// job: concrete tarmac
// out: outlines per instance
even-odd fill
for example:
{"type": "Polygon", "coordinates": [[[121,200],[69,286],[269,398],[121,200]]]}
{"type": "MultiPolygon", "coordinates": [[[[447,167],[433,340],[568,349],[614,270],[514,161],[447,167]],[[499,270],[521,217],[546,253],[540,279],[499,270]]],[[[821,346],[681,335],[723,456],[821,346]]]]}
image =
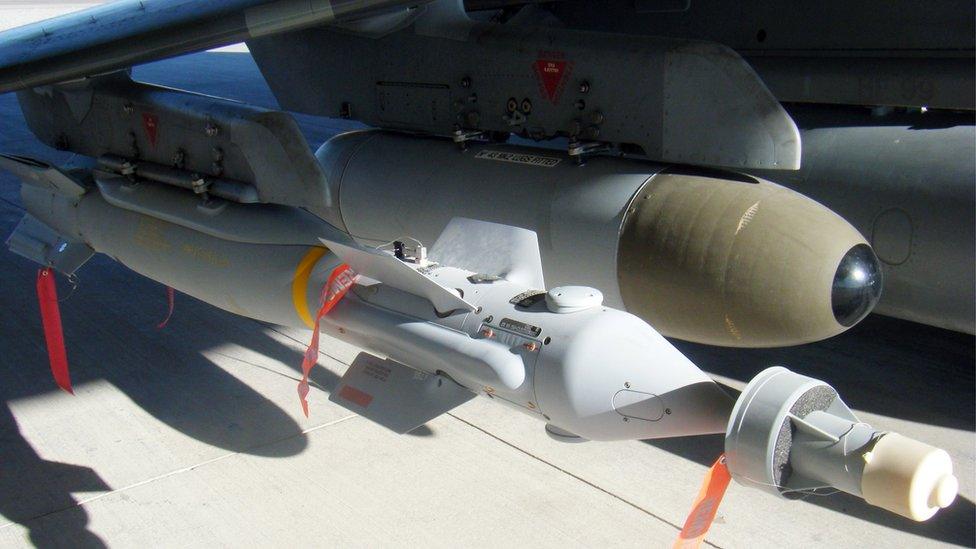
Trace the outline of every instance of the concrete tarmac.
{"type": "MultiPolygon", "coordinates": [[[[395,435],[330,403],[326,398],[358,350],[324,337],[319,366],[312,374],[311,418],[302,416],[295,391],[308,332],[271,326],[230,314],[178,293],[170,326],[156,330],[166,310],[165,288],[100,255],[80,271],[76,290],[60,279],[61,310],[76,396],[61,393],[51,380],[34,291],[36,266],[4,250],[0,260],[0,546],[143,547],[284,546],[423,547],[656,547],[669,546],[678,532],[708,466],[721,453],[721,436],[642,442],[559,444],[545,436],[542,424],[479,397],[404,437],[395,435]]],[[[676,342],[698,365],[737,390],[758,371],[777,363],[830,382],[865,421],[944,447],[954,459],[962,490],[954,506],[927,523],[914,523],[841,494],[788,501],[732,484],[706,542],[716,547],[896,547],[973,546],[976,541],[976,429],[973,337],[873,315],[849,332],[825,342],[787,349],[727,350],[676,342]]],[[[275,102],[247,53],[204,53],[136,68],[136,78],[269,106],[275,102]]],[[[14,95],[0,95],[0,151],[62,162],[70,156],[39,145],[25,127],[14,95]]],[[[13,176],[0,172],[0,232],[6,237],[21,217],[19,185],[13,176]]],[[[353,124],[298,116],[312,148],[353,124]]]]}

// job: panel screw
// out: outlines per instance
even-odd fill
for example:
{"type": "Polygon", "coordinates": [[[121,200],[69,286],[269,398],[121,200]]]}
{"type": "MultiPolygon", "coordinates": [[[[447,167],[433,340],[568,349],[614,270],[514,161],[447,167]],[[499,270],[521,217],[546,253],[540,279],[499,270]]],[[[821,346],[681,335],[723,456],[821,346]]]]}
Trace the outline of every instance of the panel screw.
{"type": "Polygon", "coordinates": [[[212,151],[212,155],[213,161],[211,166],[211,170],[214,176],[219,176],[223,174],[223,161],[224,155],[223,150],[219,147],[213,147],[212,151]]]}
{"type": "Polygon", "coordinates": [[[131,157],[138,158],[139,156],[139,152],[138,141],[135,133],[130,131],[128,135],[131,153],[131,157]]]}
{"type": "Polygon", "coordinates": [[[173,167],[181,169],[185,167],[186,154],[184,149],[180,148],[174,154],[172,159],[172,163],[173,167]]]}
{"type": "Polygon", "coordinates": [[[470,78],[468,77],[463,77],[460,82],[461,87],[464,88],[470,88],[472,83],[470,78]]]}
{"type": "Polygon", "coordinates": [[[580,93],[587,93],[590,89],[590,85],[588,81],[584,80],[582,81],[581,81],[578,88],[580,93]]]}
{"type": "Polygon", "coordinates": [[[632,385],[628,382],[625,382],[624,384],[625,388],[630,388],[631,386],[632,385]]]}

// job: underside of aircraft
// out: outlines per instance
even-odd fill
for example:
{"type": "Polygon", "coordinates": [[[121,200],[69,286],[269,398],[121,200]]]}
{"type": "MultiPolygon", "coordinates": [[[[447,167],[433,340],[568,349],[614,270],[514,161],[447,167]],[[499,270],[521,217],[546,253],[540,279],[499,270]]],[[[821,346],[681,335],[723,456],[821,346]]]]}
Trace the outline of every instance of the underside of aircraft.
{"type": "MultiPolygon", "coordinates": [[[[316,363],[319,330],[369,351],[353,364],[329,399],[397,432],[407,432],[479,394],[538,419],[561,441],[640,439],[726,433],[725,469],[740,482],[789,498],[831,487],[918,521],[951,504],[959,487],[945,451],[861,423],[829,384],[776,367],[759,374],[735,402],[664,338],[744,348],[798,345],[838,335],[874,312],[972,334],[976,331],[976,161],[974,157],[974,6],[950,1],[921,11],[910,2],[825,3],[664,0],[592,2],[309,0],[160,1],[118,2],[0,33],[0,93],[14,90],[33,135],[54,149],[77,153],[68,166],[2,153],[0,166],[20,176],[26,215],[7,242],[11,251],[40,264],[38,287],[47,326],[60,323],[50,306],[54,271],[70,277],[96,253],[106,254],[148,277],[235,314],[314,331],[299,392],[307,414],[308,372],[316,363]],[[132,65],[244,41],[282,110],[134,81],[132,65]],[[341,134],[313,152],[287,111],[360,121],[370,128],[341,134]]],[[[54,346],[51,363],[60,386],[70,388],[66,365],[54,346]]]]}

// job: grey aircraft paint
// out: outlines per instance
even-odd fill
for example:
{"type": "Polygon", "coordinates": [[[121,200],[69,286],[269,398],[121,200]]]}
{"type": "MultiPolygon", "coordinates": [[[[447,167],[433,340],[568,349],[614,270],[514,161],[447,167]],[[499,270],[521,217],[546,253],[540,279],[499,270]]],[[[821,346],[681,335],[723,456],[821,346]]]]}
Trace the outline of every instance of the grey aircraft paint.
{"type": "MultiPolygon", "coordinates": [[[[144,10],[140,3],[121,3],[61,19],[57,25],[36,25],[5,33],[5,46],[0,51],[0,72],[10,76],[3,90],[63,79],[250,37],[267,74],[275,73],[274,62],[295,61],[275,54],[294,47],[295,37],[329,34],[332,53],[354,44],[376,44],[395,36],[412,36],[405,50],[386,50],[388,75],[408,74],[408,81],[444,80],[458,115],[449,126],[433,128],[415,107],[424,101],[385,92],[373,99],[398,113],[380,116],[339,103],[339,114],[408,130],[453,134],[456,140],[503,137],[498,132],[513,129],[530,136],[575,135],[577,142],[569,147],[578,157],[601,152],[637,153],[615,125],[659,119],[664,126],[642,153],[692,163],[718,163],[746,166],[770,160],[769,153],[752,156],[757,135],[756,109],[746,117],[748,130],[718,138],[714,128],[729,117],[702,117],[710,108],[680,112],[653,100],[649,110],[634,109],[601,94],[598,80],[581,79],[581,71],[602,70],[600,65],[537,55],[533,60],[550,62],[562,78],[551,82],[536,72],[534,105],[527,117],[521,96],[503,115],[484,105],[498,103],[493,81],[506,79],[489,58],[482,64],[441,54],[433,64],[416,63],[407,71],[396,62],[398,51],[418,51],[436,43],[452,50],[480,35],[496,45],[533,44],[525,27],[562,20],[569,29],[536,31],[563,45],[583,41],[588,56],[629,41],[572,29],[636,33],[654,32],[669,38],[655,41],[666,60],[664,90],[681,91],[667,76],[683,75],[679,80],[709,82],[696,87],[706,92],[720,82],[706,67],[674,66],[674,52],[693,52],[708,64],[722,54],[758,69],[758,80],[748,65],[734,80],[752,90],[741,99],[761,107],[767,83],[779,100],[972,108],[963,91],[971,91],[973,46],[971,6],[950,2],[919,14],[903,4],[845,7],[853,20],[871,15],[856,33],[837,23],[829,32],[794,26],[784,12],[803,8],[789,3],[776,8],[774,21],[757,28],[759,4],[748,2],[731,11],[715,2],[671,4],[609,2],[599,14],[577,1],[509,13],[479,14],[479,20],[509,21],[510,25],[472,24],[454,2],[441,2],[429,9],[397,10],[397,2],[305,4],[242,2],[215,7],[189,2],[178,11],[161,3],[144,10]],[[576,95],[586,104],[576,119],[559,110],[538,109],[558,93],[576,95]],[[339,32],[300,29],[329,21],[373,15],[376,10],[390,10],[386,16],[344,21],[339,32]],[[917,67],[919,58],[926,61],[914,81],[892,79],[891,72],[917,67]],[[708,139],[677,139],[683,132],[710,127],[708,139]],[[470,75],[487,67],[488,84],[470,75]],[[689,40],[707,40],[733,48],[729,49],[689,40]],[[807,87],[797,88],[797,74],[802,74],[807,87]],[[497,115],[509,118],[499,131],[497,115]],[[113,28],[112,33],[92,33],[92,29],[113,28]],[[596,110],[590,100],[602,97],[596,110]]],[[[964,331],[973,332],[972,215],[972,155],[961,153],[972,140],[972,113],[944,114],[956,128],[901,129],[842,113],[827,126],[803,129],[809,142],[800,173],[768,172],[763,176],[798,188],[847,216],[880,251],[891,287],[880,309],[889,314],[964,331]]],[[[101,138],[123,144],[102,164],[124,173],[127,161],[141,157],[140,173],[194,187],[193,174],[206,173],[214,195],[255,196],[245,185],[256,185],[259,201],[304,205],[339,227],[342,219],[328,217],[334,194],[296,140],[282,146],[294,155],[247,167],[228,187],[218,180],[243,162],[206,148],[224,137],[159,134],[163,154],[156,156],[135,115],[128,134],[112,126],[101,138]],[[187,173],[172,173],[171,163],[187,173]],[[282,175],[293,168],[305,174],[282,175]]],[[[328,55],[314,76],[274,75],[280,99],[300,97],[311,106],[321,102],[330,84],[342,81],[328,65],[343,55],[328,55]]],[[[75,120],[81,136],[89,135],[85,84],[58,86],[67,102],[24,107],[28,115],[75,120]]],[[[285,117],[220,106],[216,116],[260,117],[277,142],[294,135],[285,117]]],[[[60,127],[59,132],[44,134],[45,123],[33,125],[55,147],[76,149],[85,140],[60,127]]],[[[202,135],[210,131],[202,111],[211,107],[203,97],[186,112],[182,124],[203,125],[202,135]]],[[[825,28],[840,18],[836,1],[809,15],[825,28]]],[[[134,111],[133,99],[120,96],[105,108],[134,111]]],[[[253,158],[265,140],[233,143],[253,158]]],[[[784,110],[759,108],[759,118],[783,119],[784,110]]],[[[612,82],[628,82],[629,77],[619,67],[605,76],[612,82]]],[[[470,9],[493,8],[493,2],[468,1],[470,9]]],[[[39,99],[56,92],[46,87],[28,93],[39,99]]],[[[705,96],[685,90],[678,95],[702,101],[705,96]]],[[[372,94],[356,92],[357,104],[372,94]]],[[[403,82],[394,76],[381,82],[403,82]]]]}

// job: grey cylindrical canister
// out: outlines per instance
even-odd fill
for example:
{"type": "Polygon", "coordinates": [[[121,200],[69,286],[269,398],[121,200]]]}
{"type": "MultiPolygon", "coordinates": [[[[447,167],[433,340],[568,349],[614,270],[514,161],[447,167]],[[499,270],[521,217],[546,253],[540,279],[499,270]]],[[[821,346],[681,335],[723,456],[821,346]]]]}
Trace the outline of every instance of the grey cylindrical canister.
{"type": "Polygon", "coordinates": [[[637,314],[665,336],[721,346],[756,347],[795,345],[836,335],[863,318],[877,300],[881,283],[863,236],[832,211],[793,191],[751,176],[697,168],[680,168],[634,159],[598,156],[579,167],[564,151],[477,142],[461,152],[451,141],[378,131],[364,131],[335,136],[316,153],[333,187],[338,187],[341,218],[353,237],[370,244],[410,236],[431,243],[455,215],[530,229],[538,234],[544,269],[549,286],[585,284],[602,290],[607,304],[637,314]],[[863,245],[866,269],[854,283],[839,274],[850,252],[863,245]],[[843,301],[844,314],[838,319],[838,302],[843,301]]]}

